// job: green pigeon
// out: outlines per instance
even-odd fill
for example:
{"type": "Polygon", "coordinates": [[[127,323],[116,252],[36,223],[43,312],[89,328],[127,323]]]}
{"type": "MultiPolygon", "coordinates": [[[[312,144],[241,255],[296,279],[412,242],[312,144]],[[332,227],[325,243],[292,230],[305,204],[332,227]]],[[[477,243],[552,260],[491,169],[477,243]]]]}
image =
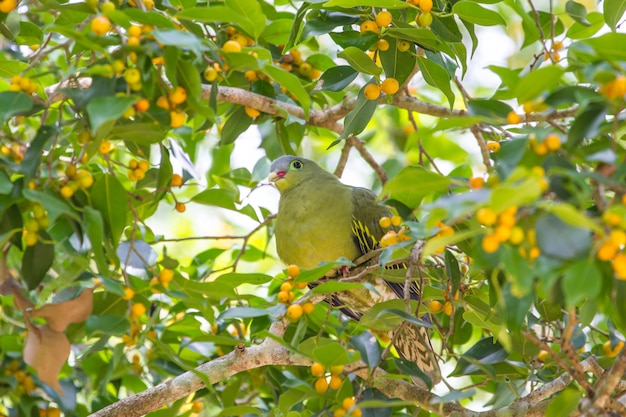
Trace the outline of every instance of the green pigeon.
{"type": "MultiPolygon", "coordinates": [[[[390,210],[377,202],[376,195],[366,188],[354,187],[343,184],[333,175],[311,160],[293,156],[281,156],[271,164],[269,179],[281,193],[275,231],[277,252],[281,260],[287,264],[294,264],[306,269],[314,268],[322,262],[334,261],[343,257],[352,261],[377,248],[379,241],[386,231],[379,225],[380,218],[392,216],[390,210]]],[[[430,379],[433,385],[440,381],[440,371],[426,328],[405,322],[399,335],[390,334],[399,355],[415,363],[430,379]]],[[[333,296],[333,302],[348,316],[357,320],[378,302],[401,298],[404,294],[404,284],[385,280],[377,274],[371,274],[369,279],[376,292],[365,289],[339,293],[333,296]]],[[[419,298],[419,289],[413,288],[411,295],[414,300],[419,298]]],[[[427,387],[423,381],[415,380],[420,386],[427,387]]]]}

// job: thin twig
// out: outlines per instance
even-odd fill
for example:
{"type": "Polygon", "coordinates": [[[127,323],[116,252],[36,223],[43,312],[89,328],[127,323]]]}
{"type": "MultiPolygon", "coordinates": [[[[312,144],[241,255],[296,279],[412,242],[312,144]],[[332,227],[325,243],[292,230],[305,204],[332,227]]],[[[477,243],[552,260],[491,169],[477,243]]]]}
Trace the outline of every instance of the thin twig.
{"type": "Polygon", "coordinates": [[[258,225],[243,238],[242,247],[237,256],[233,262],[232,267],[233,271],[235,271],[239,262],[244,254],[247,248],[247,243],[251,236],[271,222],[277,215],[269,215],[265,220],[258,225]]]}
{"type": "Polygon", "coordinates": [[[384,170],[378,163],[366,148],[364,142],[359,139],[355,137],[351,137],[347,139],[351,144],[351,146],[355,147],[358,151],[363,159],[368,163],[377,174],[382,184],[386,183],[388,179],[386,172],[384,170]]]}
{"type": "Polygon", "coordinates": [[[573,373],[574,378],[580,383],[582,387],[590,393],[593,392],[593,388],[587,380],[583,369],[580,364],[577,354],[570,341],[577,323],[576,311],[575,308],[570,308],[568,315],[568,321],[567,326],[564,331],[561,343],[561,348],[563,352],[569,360],[571,364],[570,372],[573,373]]]}
{"type": "Polygon", "coordinates": [[[491,166],[489,151],[487,148],[486,143],[482,135],[482,133],[478,125],[474,125],[470,129],[475,138],[480,149],[483,160],[483,163],[488,170],[491,166]]]}
{"type": "Polygon", "coordinates": [[[353,146],[352,141],[346,140],[342,149],[340,157],[336,169],[335,167],[334,175],[340,179],[346,166],[350,151],[353,146]]]}

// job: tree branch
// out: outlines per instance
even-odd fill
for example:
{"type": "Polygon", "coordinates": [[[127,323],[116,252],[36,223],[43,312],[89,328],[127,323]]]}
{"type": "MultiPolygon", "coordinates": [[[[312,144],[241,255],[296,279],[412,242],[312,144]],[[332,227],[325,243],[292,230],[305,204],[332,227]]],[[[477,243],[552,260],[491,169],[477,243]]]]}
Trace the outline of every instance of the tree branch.
{"type": "MultiPolygon", "coordinates": [[[[204,388],[207,380],[214,384],[225,380],[240,372],[269,365],[278,366],[311,366],[312,360],[294,352],[271,337],[267,337],[260,345],[247,347],[242,343],[231,353],[206,363],[173,379],[130,397],[122,399],[90,415],[90,417],[139,417],[204,388]]],[[[359,361],[345,366],[346,372],[353,373],[370,382],[373,387],[390,397],[412,402],[416,405],[437,415],[455,417],[544,417],[549,401],[544,401],[548,397],[561,391],[573,381],[573,377],[566,373],[508,405],[497,409],[484,411],[473,411],[465,408],[458,403],[442,402],[439,396],[412,383],[399,379],[391,379],[385,371],[378,369],[371,375],[371,369],[359,361]]],[[[623,350],[611,369],[605,375],[602,393],[606,393],[606,405],[615,408],[621,405],[607,397],[618,384],[626,366],[626,350],[623,350]]],[[[273,337],[282,338],[288,323],[284,321],[279,321],[272,324],[269,331],[273,337]]],[[[598,371],[594,356],[581,361],[581,367],[586,371],[598,371]]],[[[596,410],[596,416],[607,415],[596,410]]],[[[601,406],[597,400],[594,404],[601,406]]]]}
{"type": "Polygon", "coordinates": [[[582,417],[590,417],[596,415],[607,406],[611,398],[610,398],[621,381],[626,371],[626,348],[622,348],[613,365],[605,372],[597,383],[595,397],[583,411],[582,417]]]}
{"type": "MultiPolygon", "coordinates": [[[[338,134],[342,134],[344,130],[343,124],[337,122],[356,107],[356,98],[347,98],[335,106],[322,110],[310,109],[307,121],[304,111],[299,105],[281,101],[239,88],[233,87],[220,86],[217,91],[217,100],[251,107],[268,114],[283,117],[290,115],[305,120],[307,125],[326,128],[338,134]]],[[[455,117],[470,116],[466,110],[458,110],[422,101],[407,95],[395,94],[391,100],[391,105],[410,111],[437,117],[455,117]]],[[[83,77],[76,80],[70,80],[47,87],[46,92],[49,96],[48,105],[67,98],[60,90],[66,88],[77,88],[86,89],[91,87],[91,77],[83,77]]],[[[526,115],[526,122],[537,122],[572,117],[578,112],[578,106],[566,109],[558,110],[548,113],[535,113],[526,115]]],[[[204,83],[202,87],[201,99],[208,100],[212,93],[212,86],[204,83]]],[[[387,96],[383,95],[379,100],[379,104],[387,104],[387,96]]]]}
{"type": "Polygon", "coordinates": [[[345,141],[344,145],[341,152],[340,158],[338,162],[337,166],[334,172],[334,175],[341,178],[347,162],[352,145],[351,141],[345,141]]]}
{"type": "MultiPolygon", "coordinates": [[[[312,361],[301,357],[296,361],[288,349],[268,336],[261,344],[247,348],[242,344],[229,354],[205,363],[192,370],[178,376],[173,379],[148,389],[138,394],[120,400],[90,415],[90,417],[139,417],[197,391],[206,385],[198,373],[202,374],[213,384],[227,379],[240,372],[272,364],[285,365],[309,363],[312,361]]],[[[270,333],[281,337],[286,327],[286,323],[281,321],[271,324],[270,333]]]]}
{"type": "MultiPolygon", "coordinates": [[[[320,110],[310,109],[308,121],[303,110],[299,105],[284,102],[242,89],[233,87],[226,87],[220,86],[217,91],[217,100],[223,102],[227,102],[251,107],[268,114],[285,117],[287,114],[307,121],[309,125],[326,128],[338,134],[343,133],[344,127],[338,120],[344,117],[354,106],[346,109],[343,102],[327,110],[320,110]]],[[[212,85],[203,85],[202,90],[201,99],[210,99],[212,92],[212,85]]]]}

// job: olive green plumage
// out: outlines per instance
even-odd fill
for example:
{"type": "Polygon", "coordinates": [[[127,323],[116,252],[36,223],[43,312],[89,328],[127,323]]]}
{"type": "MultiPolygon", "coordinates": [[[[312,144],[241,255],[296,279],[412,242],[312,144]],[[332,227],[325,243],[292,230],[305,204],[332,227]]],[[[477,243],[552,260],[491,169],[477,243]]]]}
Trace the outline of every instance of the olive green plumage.
{"type": "MultiPolygon", "coordinates": [[[[390,211],[376,201],[376,195],[367,189],[345,185],[314,162],[301,157],[283,156],[274,161],[271,166],[270,181],[274,183],[281,194],[275,232],[278,256],[287,264],[294,264],[307,269],[314,268],[321,262],[334,261],[342,257],[353,260],[376,248],[385,231],[379,225],[380,218],[391,215],[390,211]]],[[[347,315],[357,320],[376,303],[403,297],[403,284],[388,282],[373,274],[369,279],[377,292],[371,292],[365,289],[336,294],[333,298],[334,304],[338,304],[347,315]]],[[[439,369],[425,328],[406,324],[403,331],[396,336],[394,345],[402,356],[416,363],[430,378],[433,383],[440,381],[439,369]]],[[[411,295],[417,299],[420,293],[416,291],[411,295]]],[[[416,381],[423,386],[424,382],[416,381]]]]}
{"type": "Polygon", "coordinates": [[[276,223],[277,251],[280,257],[285,263],[294,264],[307,269],[313,268],[323,261],[333,261],[341,257],[353,260],[375,248],[384,231],[379,225],[379,218],[391,215],[387,208],[377,203],[375,194],[366,189],[344,185],[333,175],[329,173],[310,160],[289,156],[285,156],[276,160],[271,167],[273,181],[281,193],[278,218],[276,223]]]}

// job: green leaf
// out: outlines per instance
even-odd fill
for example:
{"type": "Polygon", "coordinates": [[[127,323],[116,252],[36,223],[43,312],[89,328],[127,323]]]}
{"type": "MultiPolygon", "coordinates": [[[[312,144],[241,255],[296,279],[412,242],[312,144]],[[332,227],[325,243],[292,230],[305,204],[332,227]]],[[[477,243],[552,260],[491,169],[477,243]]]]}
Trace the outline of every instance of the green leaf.
{"type": "Polygon", "coordinates": [[[294,282],[301,283],[309,283],[317,280],[324,276],[332,270],[337,268],[340,266],[347,266],[351,265],[351,262],[344,258],[342,260],[335,262],[328,262],[321,265],[313,269],[307,270],[302,270],[294,282]]]}
{"type": "Polygon", "coordinates": [[[100,275],[106,276],[110,276],[107,261],[104,254],[104,249],[102,243],[104,240],[104,225],[102,217],[99,212],[88,206],[84,207],[84,219],[86,232],[89,239],[98,271],[100,275]]]}
{"type": "Polygon", "coordinates": [[[192,198],[192,201],[196,203],[220,207],[232,210],[236,209],[235,203],[239,200],[239,196],[235,191],[226,189],[206,189],[192,198]]]}
{"type": "MultiPolygon", "coordinates": [[[[442,42],[438,37],[429,30],[421,28],[391,28],[386,30],[385,34],[390,37],[407,40],[407,41],[412,42],[428,50],[437,51],[442,42]]],[[[414,46],[406,52],[408,53],[414,52],[414,46]]]]}
{"type": "MultiPolygon", "coordinates": [[[[582,4],[571,0],[566,1],[565,9],[566,13],[575,21],[585,26],[591,26],[590,22],[586,19],[587,13],[586,7],[582,4]]],[[[614,14],[614,10],[612,10],[610,14],[614,14]]]]}
{"type": "Polygon", "coordinates": [[[508,2],[508,5],[514,4],[518,13],[522,18],[522,26],[524,35],[525,35],[522,49],[534,43],[540,39],[540,29],[544,34],[549,33],[556,37],[564,31],[564,26],[561,19],[554,19],[554,14],[540,10],[536,11],[528,11],[518,2],[508,2]],[[537,20],[539,21],[539,27],[538,29],[537,20]]]}
{"type": "Polygon", "coordinates": [[[354,349],[360,353],[362,361],[368,366],[373,367],[379,363],[382,353],[381,348],[377,340],[368,330],[359,335],[351,337],[350,342],[354,349]]]}
{"type": "Polygon", "coordinates": [[[604,98],[592,88],[580,86],[576,85],[577,86],[566,86],[560,87],[554,90],[545,98],[544,102],[550,106],[555,107],[562,105],[570,105],[577,104],[582,107],[586,106],[590,101],[600,101],[604,98]]]}
{"type": "Polygon", "coordinates": [[[89,119],[91,130],[95,137],[102,138],[108,134],[112,128],[114,124],[137,99],[133,97],[126,97],[108,96],[106,97],[97,97],[93,99],[87,104],[86,109],[89,119]]]}
{"type": "MultiPolygon", "coordinates": [[[[17,75],[23,72],[28,68],[28,64],[14,59],[6,59],[3,55],[0,59],[0,77],[10,79],[13,75],[17,75]]],[[[5,110],[3,105],[0,109],[5,110]]],[[[3,94],[7,92],[0,93],[3,94]]]]}
{"type": "Polygon", "coordinates": [[[272,22],[266,26],[263,32],[261,37],[267,42],[274,44],[286,44],[289,39],[291,32],[293,24],[294,23],[292,19],[279,19],[272,22]]]}
{"type": "MultiPolygon", "coordinates": [[[[534,297],[532,293],[532,281],[531,283],[532,274],[530,270],[523,276],[519,276],[515,277],[517,282],[507,283],[503,289],[503,301],[499,304],[505,319],[507,331],[518,334],[532,305],[534,297]],[[522,287],[526,283],[526,288],[522,287]]],[[[519,259],[524,262],[520,255],[519,259]]],[[[523,270],[522,267],[517,270],[523,270]]]]}
{"type": "Polygon", "coordinates": [[[433,21],[430,28],[434,34],[438,36],[443,42],[448,43],[458,43],[462,41],[463,37],[459,29],[458,24],[453,15],[443,16],[433,16],[433,21]]]}
{"type": "Polygon", "coordinates": [[[259,416],[263,415],[263,412],[257,408],[249,405],[235,405],[237,406],[232,406],[222,409],[217,416],[220,417],[238,416],[245,415],[247,416],[251,415],[255,415],[259,416]]]}
{"type": "Polygon", "coordinates": [[[205,23],[218,22],[236,22],[240,19],[235,11],[228,7],[220,5],[205,7],[196,7],[188,8],[176,14],[176,18],[184,20],[192,20],[205,23]]]}
{"type": "Polygon", "coordinates": [[[337,56],[344,59],[356,70],[362,73],[373,75],[377,76],[377,75],[381,74],[382,70],[375,62],[360,49],[351,46],[346,48],[341,52],[337,54],[337,56]]]}
{"type": "MultiPolygon", "coordinates": [[[[394,362],[403,375],[415,376],[422,380],[428,387],[432,387],[432,381],[429,376],[425,373],[418,367],[416,363],[410,361],[403,358],[394,358],[394,362]]],[[[359,404],[362,405],[361,401],[359,404]]]]}
{"type": "Polygon", "coordinates": [[[119,336],[129,332],[130,326],[128,319],[122,316],[103,314],[105,315],[90,315],[85,324],[87,332],[90,336],[104,335],[119,336]]]}
{"type": "Polygon", "coordinates": [[[610,314],[611,320],[613,321],[623,334],[626,333],[626,303],[623,302],[626,298],[626,281],[622,280],[614,280],[614,296],[611,297],[612,314],[610,314]]]}
{"type": "Polygon", "coordinates": [[[266,24],[266,18],[260,5],[257,0],[224,0],[227,7],[235,12],[236,18],[230,22],[238,24],[242,30],[252,37],[257,40],[265,28],[266,24]]]}
{"type": "Polygon", "coordinates": [[[513,90],[519,82],[520,78],[520,69],[513,69],[492,65],[491,66],[487,66],[487,68],[499,77],[501,81],[503,86],[507,87],[508,90],[513,90]]]}
{"type": "Polygon", "coordinates": [[[19,34],[15,39],[16,43],[21,45],[25,45],[40,44],[43,36],[43,33],[40,27],[31,22],[25,21],[21,21],[19,34]]]}
{"type": "Polygon", "coordinates": [[[372,7],[392,9],[404,9],[407,7],[405,2],[398,0],[329,0],[322,6],[327,7],[340,7],[344,8],[365,7],[372,7]]]}
{"type": "Polygon", "coordinates": [[[307,20],[301,35],[305,39],[311,37],[328,34],[338,27],[348,26],[359,22],[360,18],[356,15],[349,15],[344,13],[328,12],[323,12],[319,13],[310,13],[309,16],[313,15],[314,17],[307,20]]]}
{"type": "Polygon", "coordinates": [[[538,247],[541,249],[541,253],[558,259],[567,260],[574,260],[578,258],[583,257],[588,253],[592,243],[592,234],[589,230],[579,227],[569,225],[564,222],[558,217],[552,214],[547,214],[542,216],[538,219],[535,227],[538,247]]]}
{"type": "Polygon", "coordinates": [[[22,194],[25,198],[31,201],[37,202],[43,206],[47,211],[50,222],[54,222],[59,216],[64,215],[68,216],[76,220],[80,220],[70,205],[57,194],[52,192],[52,190],[41,191],[37,190],[23,189],[22,194]]]}
{"type": "Polygon", "coordinates": [[[307,13],[311,7],[311,3],[307,2],[303,2],[298,9],[294,18],[288,20],[292,20],[292,25],[288,40],[285,44],[284,50],[289,51],[296,45],[300,42],[301,37],[300,37],[303,28],[302,24],[307,13]]]}
{"type": "Polygon", "coordinates": [[[392,37],[384,37],[389,43],[389,49],[385,51],[379,51],[380,60],[387,77],[392,77],[396,79],[400,85],[403,85],[413,73],[416,63],[416,61],[411,52],[407,51],[403,52],[398,50],[397,45],[397,39],[392,37]]]}
{"type": "Polygon", "coordinates": [[[626,10],[626,0],[604,0],[603,5],[603,12],[605,20],[607,24],[611,29],[614,33],[616,31],[617,25],[622,19],[626,10]]]}
{"type": "MultiPolygon", "coordinates": [[[[396,329],[400,325],[402,321],[407,321],[417,325],[417,326],[432,327],[430,324],[416,317],[412,314],[406,313],[405,308],[405,301],[400,299],[391,299],[393,300],[382,301],[376,304],[371,308],[365,312],[359,321],[360,325],[369,328],[381,331],[387,331],[396,329]]],[[[417,310],[418,305],[414,299],[410,306],[411,311],[417,310]]]]}
{"type": "Polygon", "coordinates": [[[331,32],[329,35],[336,44],[342,48],[355,47],[363,51],[367,50],[375,44],[378,40],[378,35],[373,32],[366,32],[364,35],[357,31],[349,30],[350,31],[336,32],[331,32]]]}
{"type": "Polygon", "coordinates": [[[29,290],[34,290],[41,282],[52,265],[54,258],[54,244],[50,243],[51,237],[45,231],[39,230],[39,239],[35,245],[27,247],[23,254],[21,268],[21,275],[28,286],[29,290]]]}
{"type": "Polygon", "coordinates": [[[506,22],[502,16],[495,11],[487,9],[472,1],[462,0],[453,5],[452,12],[464,20],[481,26],[491,26],[500,25],[505,26],[506,22]]]}
{"type": "Polygon", "coordinates": [[[546,202],[539,205],[542,209],[557,216],[566,223],[572,226],[576,226],[585,228],[598,233],[603,233],[603,228],[582,212],[571,204],[554,202],[546,202]]]}
{"type": "Polygon", "coordinates": [[[508,207],[515,206],[522,206],[535,201],[541,196],[542,192],[538,179],[535,177],[527,177],[526,179],[520,182],[505,183],[494,189],[491,195],[490,205],[497,213],[508,207]]]}
{"type": "Polygon", "coordinates": [[[0,171],[0,195],[9,195],[13,189],[13,183],[5,171],[1,170],[0,171]]]}
{"type": "Polygon", "coordinates": [[[166,136],[169,130],[169,129],[161,125],[150,122],[143,123],[139,122],[132,122],[134,123],[118,124],[113,127],[109,133],[112,138],[119,138],[133,142],[139,145],[148,145],[161,142],[166,136]]]}
{"type": "Polygon", "coordinates": [[[96,177],[94,184],[91,189],[91,194],[94,206],[101,214],[107,226],[113,242],[113,247],[117,246],[122,233],[126,225],[126,216],[129,210],[126,198],[126,191],[122,185],[116,177],[108,174],[104,174],[96,177]]]}
{"type": "Polygon", "coordinates": [[[434,397],[431,401],[432,404],[444,404],[448,403],[459,402],[462,400],[471,398],[476,395],[476,389],[472,388],[468,390],[453,390],[446,394],[440,396],[434,397]]]}
{"type": "Polygon", "coordinates": [[[450,184],[450,179],[437,173],[425,169],[419,166],[409,166],[404,168],[392,179],[385,184],[383,188],[383,194],[388,194],[392,198],[400,201],[410,208],[414,208],[418,207],[425,196],[440,193],[447,191],[450,184]]]}
{"type": "MultiPolygon", "coordinates": [[[[579,39],[586,39],[591,37],[597,33],[604,25],[605,21],[605,15],[597,12],[592,12],[587,15],[587,19],[590,25],[583,25],[576,22],[568,28],[566,35],[569,38],[574,40],[579,39]]],[[[605,0],[604,4],[606,7],[607,3],[605,0]]],[[[612,13],[611,16],[615,16],[612,13]]],[[[622,0],[616,0],[619,1],[624,1],[622,0]]]]}
{"type": "Polygon", "coordinates": [[[569,307],[573,307],[579,304],[586,299],[593,299],[599,295],[602,285],[602,275],[596,263],[591,259],[581,259],[569,265],[564,274],[562,284],[562,289],[565,295],[566,302],[569,307]]]}
{"type": "Polygon", "coordinates": [[[452,108],[455,100],[455,96],[451,88],[450,83],[451,79],[449,73],[440,65],[430,60],[418,55],[417,59],[418,65],[424,77],[424,80],[430,85],[441,90],[447,98],[451,109],[452,108]]]}
{"type": "Polygon", "coordinates": [[[227,119],[220,133],[220,145],[225,145],[232,144],[241,134],[247,130],[252,123],[253,120],[245,113],[245,109],[243,106],[239,106],[227,119]]]}
{"type": "Polygon", "coordinates": [[[600,56],[610,61],[622,60],[626,60],[626,48],[622,48],[626,41],[626,33],[615,33],[611,32],[598,37],[582,41],[588,45],[600,56]]]}
{"type": "MultiPolygon", "coordinates": [[[[421,327],[431,327],[433,326],[429,323],[416,317],[416,316],[405,311],[397,308],[386,308],[378,311],[375,317],[379,318],[385,316],[396,316],[403,321],[406,321],[421,327]]],[[[395,299],[390,301],[396,301],[395,299]]],[[[403,304],[405,302],[402,300],[403,304]]]]}
{"type": "Polygon", "coordinates": [[[342,91],[358,76],[358,72],[349,66],[335,66],[325,71],[320,78],[321,86],[322,90],[337,92],[342,91]]]}
{"type": "Polygon", "coordinates": [[[214,282],[218,283],[227,284],[233,287],[236,287],[243,284],[261,285],[266,283],[272,280],[272,276],[264,274],[256,273],[226,273],[216,278],[214,282]]]}
{"type": "Polygon", "coordinates": [[[44,125],[39,128],[35,137],[32,141],[25,154],[21,164],[21,169],[27,179],[34,178],[40,167],[43,149],[47,143],[57,132],[57,128],[53,126],[44,125]]]}
{"type": "Polygon", "coordinates": [[[0,243],[3,245],[9,242],[21,250],[22,248],[22,236],[21,232],[23,227],[23,223],[22,214],[17,204],[12,204],[12,198],[9,196],[0,196],[0,243]]]}
{"type": "Polygon", "coordinates": [[[457,363],[457,366],[449,376],[453,376],[466,375],[481,370],[480,365],[488,365],[500,363],[508,357],[508,354],[499,342],[494,342],[493,338],[488,337],[480,340],[460,357],[457,363]]]}
{"type": "Polygon", "coordinates": [[[327,281],[322,283],[311,290],[312,293],[317,294],[333,294],[337,292],[347,291],[357,289],[363,289],[363,284],[358,283],[344,282],[340,282],[332,280],[327,281]]]}
{"type": "Polygon", "coordinates": [[[502,178],[506,178],[506,188],[519,186],[523,183],[527,185],[534,184],[535,186],[539,184],[540,180],[536,178],[532,181],[521,181],[530,174],[529,170],[520,165],[521,160],[529,146],[528,143],[528,137],[522,137],[509,140],[504,140],[500,142],[501,148],[499,152],[493,155],[493,158],[497,160],[496,171],[502,178]]]}
{"type": "Polygon", "coordinates": [[[321,345],[317,347],[313,350],[313,358],[318,362],[327,367],[349,363],[349,357],[346,351],[346,348],[335,342],[333,343],[328,343],[321,345]]]}
{"type": "MultiPolygon", "coordinates": [[[[249,54],[245,53],[227,53],[224,59],[228,66],[230,71],[246,71],[250,69],[255,71],[259,69],[259,65],[258,64],[260,60],[249,54]]],[[[196,74],[199,73],[195,70],[196,74]]]]}
{"type": "Polygon", "coordinates": [[[556,394],[554,398],[550,402],[544,415],[552,417],[567,417],[576,411],[582,397],[581,392],[573,386],[570,385],[560,392],[556,394]]]}
{"type": "Polygon", "coordinates": [[[508,113],[512,111],[512,108],[507,104],[503,102],[498,100],[484,99],[476,99],[468,101],[468,109],[472,115],[480,115],[485,116],[491,118],[497,118],[506,119],[508,113]]]}
{"type": "Polygon", "coordinates": [[[371,83],[367,83],[359,92],[355,106],[345,117],[344,124],[344,131],[339,139],[344,139],[352,135],[358,135],[363,131],[371,119],[375,111],[378,104],[378,100],[370,100],[365,97],[364,92],[365,87],[371,83]]]}
{"type": "Polygon", "coordinates": [[[161,196],[165,194],[165,189],[170,186],[172,178],[173,173],[173,169],[172,164],[170,158],[170,153],[166,146],[161,143],[160,150],[160,154],[161,156],[159,166],[157,181],[157,189],[163,190],[163,192],[157,195],[161,196]]]}
{"type": "Polygon", "coordinates": [[[456,294],[457,291],[460,285],[461,275],[459,263],[456,257],[452,253],[450,250],[446,250],[444,255],[445,263],[445,270],[447,278],[451,282],[452,286],[451,290],[451,294],[456,294]]]}
{"type": "Polygon", "coordinates": [[[221,320],[233,318],[237,318],[241,319],[258,317],[269,316],[277,318],[282,314],[284,314],[285,306],[283,305],[277,305],[267,308],[239,307],[232,307],[227,309],[221,313],[217,318],[221,320]]]}
{"type": "Polygon", "coordinates": [[[499,338],[499,341],[509,348],[511,343],[506,328],[503,324],[504,321],[499,311],[494,312],[491,306],[477,297],[469,295],[464,297],[466,303],[462,317],[466,321],[477,327],[489,329],[493,334],[499,338]]]}
{"type": "Polygon", "coordinates": [[[181,59],[177,61],[177,70],[178,80],[183,87],[187,90],[188,94],[188,100],[190,95],[195,99],[195,97],[200,97],[202,90],[202,83],[199,72],[193,64],[189,61],[181,59]]]}
{"type": "Polygon", "coordinates": [[[21,92],[5,91],[0,93],[0,125],[4,125],[9,118],[17,114],[23,113],[28,111],[32,108],[34,104],[31,98],[24,93],[21,92]]]}
{"type": "Polygon", "coordinates": [[[164,45],[173,46],[181,50],[186,51],[188,50],[193,52],[197,57],[202,56],[202,52],[210,49],[195,35],[189,32],[185,32],[173,29],[161,29],[152,31],[151,33],[157,41],[164,45]]]}
{"type": "MultiPolygon", "coordinates": [[[[531,266],[526,258],[523,258],[517,248],[505,247],[502,251],[502,261],[507,266],[503,272],[510,284],[505,290],[509,293],[505,295],[505,301],[515,304],[518,304],[516,300],[509,300],[511,293],[518,297],[524,297],[531,293],[534,288],[533,286],[535,278],[531,266]]],[[[510,322],[510,306],[505,303],[505,308],[502,312],[505,317],[507,317],[507,322],[510,322]]],[[[515,323],[515,328],[519,329],[519,323],[525,316],[521,316],[515,323]]]]}
{"type": "Polygon", "coordinates": [[[126,15],[134,21],[146,25],[150,25],[159,28],[175,28],[174,24],[171,19],[168,18],[161,14],[148,11],[143,11],[137,8],[125,8],[123,11],[126,15]]]}
{"type": "Polygon", "coordinates": [[[542,93],[547,90],[551,90],[559,81],[564,71],[563,67],[557,66],[546,66],[532,71],[521,79],[518,83],[515,92],[515,94],[521,104],[522,103],[535,99],[542,93]]]}
{"type": "Polygon", "coordinates": [[[229,299],[237,299],[238,295],[230,284],[211,282],[198,282],[187,279],[184,279],[176,282],[183,292],[191,296],[206,297],[211,300],[219,301],[224,298],[229,299]]]}
{"type": "Polygon", "coordinates": [[[577,148],[583,140],[592,138],[599,134],[600,128],[609,110],[605,102],[591,102],[578,114],[569,129],[567,143],[567,148],[572,149],[577,148]]]}
{"type": "Polygon", "coordinates": [[[274,81],[287,89],[289,93],[294,95],[301,105],[305,115],[305,119],[308,119],[310,106],[310,96],[303,86],[301,80],[296,75],[276,67],[268,63],[262,69],[264,73],[274,81]]]}

